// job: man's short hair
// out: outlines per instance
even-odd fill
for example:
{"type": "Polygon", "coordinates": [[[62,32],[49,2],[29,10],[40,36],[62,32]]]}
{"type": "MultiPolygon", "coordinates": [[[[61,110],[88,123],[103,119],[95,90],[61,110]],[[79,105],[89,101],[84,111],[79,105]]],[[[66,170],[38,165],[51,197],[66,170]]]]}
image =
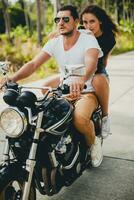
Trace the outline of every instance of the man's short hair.
{"type": "Polygon", "coordinates": [[[58,11],[58,12],[61,11],[70,11],[71,15],[72,16],[74,20],[79,19],[79,16],[77,11],[77,7],[76,7],[72,5],[68,5],[61,7],[58,11]]]}

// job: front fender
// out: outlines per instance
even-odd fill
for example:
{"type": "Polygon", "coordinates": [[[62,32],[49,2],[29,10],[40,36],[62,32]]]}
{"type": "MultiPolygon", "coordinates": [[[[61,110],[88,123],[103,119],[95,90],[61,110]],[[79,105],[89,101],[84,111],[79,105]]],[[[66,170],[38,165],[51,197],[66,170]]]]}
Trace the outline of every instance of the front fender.
{"type": "Polygon", "coordinates": [[[28,172],[23,168],[22,167],[18,162],[14,162],[14,163],[2,165],[0,167],[0,191],[2,191],[6,184],[7,185],[10,181],[15,180],[21,180],[23,181],[27,179],[28,172]]]}

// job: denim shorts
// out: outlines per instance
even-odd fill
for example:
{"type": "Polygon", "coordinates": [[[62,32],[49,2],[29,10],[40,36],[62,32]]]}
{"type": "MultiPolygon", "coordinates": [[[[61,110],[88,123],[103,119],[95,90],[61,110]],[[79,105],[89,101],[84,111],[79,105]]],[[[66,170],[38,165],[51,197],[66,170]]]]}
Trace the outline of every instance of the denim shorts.
{"type": "Polygon", "coordinates": [[[101,74],[104,75],[109,81],[109,76],[107,72],[105,67],[101,67],[103,68],[97,70],[95,73],[96,74],[101,74]]]}

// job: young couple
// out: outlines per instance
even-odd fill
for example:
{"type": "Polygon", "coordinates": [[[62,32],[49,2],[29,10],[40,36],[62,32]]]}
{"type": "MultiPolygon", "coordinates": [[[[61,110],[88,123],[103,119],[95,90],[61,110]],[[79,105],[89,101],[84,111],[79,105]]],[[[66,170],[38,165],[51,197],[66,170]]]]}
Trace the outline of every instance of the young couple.
{"type": "MultiPolygon", "coordinates": [[[[80,18],[80,22],[82,26],[79,26],[79,32],[83,32],[83,28],[86,34],[93,34],[96,38],[100,47],[103,52],[103,56],[102,57],[98,59],[97,69],[94,75],[92,82],[92,84],[95,90],[99,103],[101,106],[103,115],[102,124],[102,137],[105,138],[110,134],[110,122],[108,114],[109,94],[109,78],[106,69],[108,58],[111,54],[112,50],[116,43],[115,39],[115,35],[118,31],[116,26],[111,19],[103,9],[96,5],[90,5],[85,8],[81,14],[80,18]]],[[[60,82],[60,77],[61,76],[57,75],[51,79],[51,78],[43,84],[45,85],[43,86],[47,86],[51,85],[54,86],[58,86],[60,82]]],[[[60,32],[54,32],[49,35],[49,39],[57,38],[60,34],[60,32]]],[[[59,20],[58,22],[58,18],[55,18],[55,22],[58,26],[59,20]]]]}
{"type": "MultiPolygon", "coordinates": [[[[73,119],[74,119],[74,124],[80,133],[84,134],[87,144],[91,152],[92,166],[97,167],[102,163],[103,155],[101,145],[101,139],[95,136],[95,132],[93,123],[90,119],[93,113],[98,106],[98,100],[102,107],[103,115],[103,126],[107,129],[108,116],[108,106],[109,88],[106,71],[105,70],[106,65],[108,56],[111,50],[115,44],[114,33],[116,31],[116,27],[109,17],[107,15],[104,10],[96,6],[90,6],[86,8],[83,12],[81,16],[82,22],[85,28],[90,30],[94,33],[95,37],[91,34],[87,34],[86,32],[78,30],[79,18],[77,10],[73,5],[68,5],[63,7],[58,11],[57,16],[54,20],[57,25],[59,36],[53,38],[46,43],[41,51],[37,56],[27,63],[17,72],[9,79],[15,82],[31,75],[38,67],[49,59],[53,56],[55,57],[59,66],[60,72],[60,77],[57,77],[44,84],[50,86],[55,87],[62,81],[70,86],[70,98],[75,100],[75,107],[73,119]],[[81,66],[84,71],[79,75],[75,75],[75,73],[69,76],[69,71],[71,70],[75,72],[75,67],[77,71],[77,65],[81,66]],[[102,47],[103,53],[101,52],[100,46],[102,47]],[[87,85],[86,89],[83,88],[87,85]],[[73,70],[71,68],[73,65],[73,70]],[[98,41],[100,45],[98,45],[98,41]]],[[[102,133],[103,137],[107,137],[107,130],[102,133]]],[[[4,79],[1,83],[3,84],[4,79]]]]}

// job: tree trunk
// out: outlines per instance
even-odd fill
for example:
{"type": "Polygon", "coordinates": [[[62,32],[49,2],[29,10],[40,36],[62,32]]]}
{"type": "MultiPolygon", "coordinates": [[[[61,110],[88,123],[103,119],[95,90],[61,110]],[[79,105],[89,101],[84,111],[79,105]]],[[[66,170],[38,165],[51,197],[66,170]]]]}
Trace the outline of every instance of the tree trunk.
{"type": "Polygon", "coordinates": [[[106,1],[104,0],[102,0],[102,8],[105,9],[106,7],[106,1]]]}
{"type": "Polygon", "coordinates": [[[41,27],[41,0],[36,0],[37,16],[37,32],[38,36],[37,41],[40,46],[42,40],[41,27]]]}
{"type": "Polygon", "coordinates": [[[41,8],[42,18],[41,22],[42,26],[42,29],[45,30],[46,24],[46,15],[47,7],[47,3],[48,2],[44,1],[42,3],[42,10],[41,8]]]}
{"type": "Polygon", "coordinates": [[[122,0],[123,12],[123,16],[124,22],[126,20],[125,9],[125,0],[122,0]]]}
{"type": "Polygon", "coordinates": [[[71,4],[71,0],[68,0],[67,3],[67,4],[71,4]]]}
{"type": "Polygon", "coordinates": [[[8,0],[1,0],[2,3],[3,13],[5,24],[5,32],[7,36],[9,41],[11,42],[11,38],[10,33],[11,29],[10,18],[8,10],[8,0]]]}
{"type": "Polygon", "coordinates": [[[50,0],[52,5],[53,5],[54,13],[54,18],[57,14],[58,6],[59,1],[58,3],[58,0],[50,0]]]}
{"type": "Polygon", "coordinates": [[[27,8],[25,0],[19,0],[18,2],[23,10],[24,12],[25,19],[25,23],[29,31],[30,29],[30,28],[28,16],[27,8]]]}
{"type": "Polygon", "coordinates": [[[115,19],[118,24],[118,5],[117,1],[114,2],[115,14],[115,19]]]}

